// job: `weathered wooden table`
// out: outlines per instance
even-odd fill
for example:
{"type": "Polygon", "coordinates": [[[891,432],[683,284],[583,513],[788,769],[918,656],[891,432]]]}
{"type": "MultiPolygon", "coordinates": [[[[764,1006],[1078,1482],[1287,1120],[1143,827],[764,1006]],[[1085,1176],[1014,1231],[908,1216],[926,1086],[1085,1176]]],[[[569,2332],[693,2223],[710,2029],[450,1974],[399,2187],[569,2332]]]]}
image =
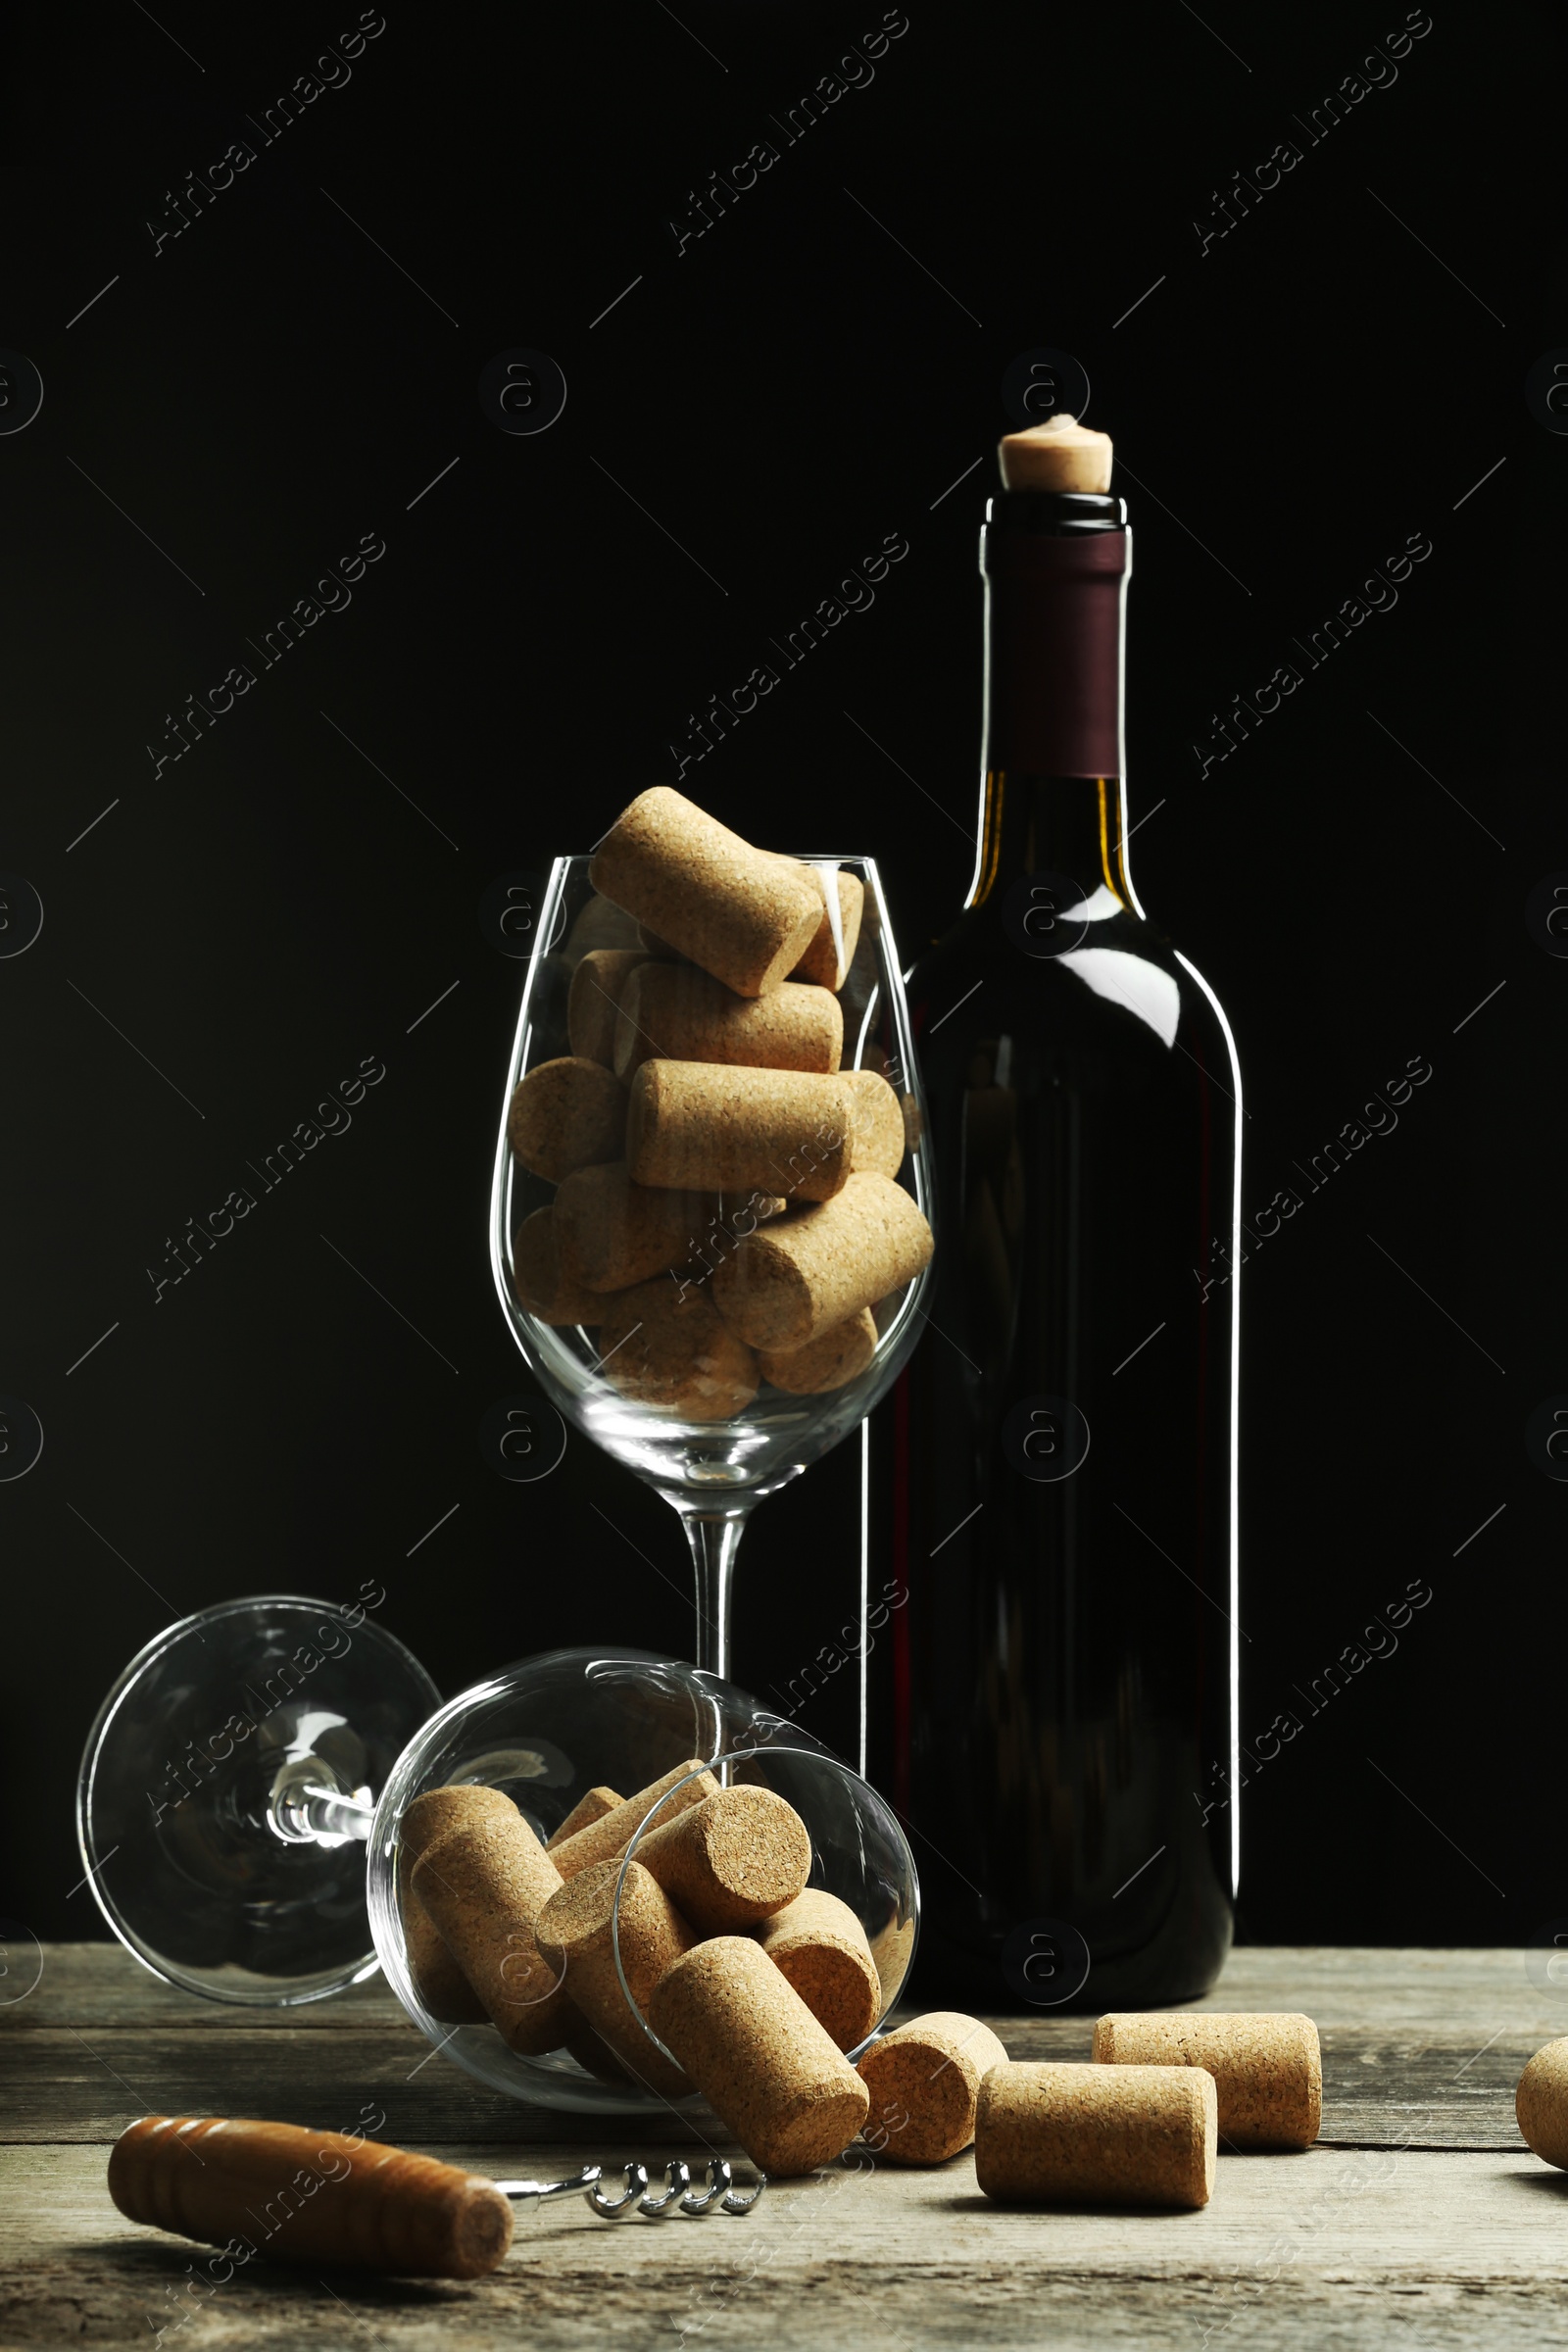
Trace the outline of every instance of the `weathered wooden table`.
{"type": "MultiPolygon", "coordinates": [[[[795,2347],[1157,2346],[1547,2346],[1568,2337],[1568,2178],[1533,2158],[1516,2132],[1511,2094],[1526,2058],[1568,2027],[1568,1995],[1532,1980],[1520,1951],[1252,1949],[1236,1952],[1208,2007],[1307,2010],[1323,2032],[1326,2081],[1322,2140],[1305,2156],[1222,2156],[1214,2200],[1203,2212],[1176,2215],[1001,2211],[977,2194],[970,2155],[933,2172],[874,2165],[864,2150],[804,2181],[773,2184],[749,2218],[601,2223],[578,2198],[520,2209],[514,2252],[498,2275],[470,2284],[414,2284],[252,2266],[199,2298],[186,2285],[200,2249],[122,2220],[104,2187],[107,2147],[128,2122],[146,2111],[262,2116],[351,2129],[368,2102],[386,2111],[382,2137],[491,2172],[555,2177],[593,2157],[662,2159],[676,2150],[665,2135],[623,2138],[501,2100],[430,2051],[379,1984],[299,2012],[247,2012],[205,2003],[161,1986],[115,1946],[48,1946],[37,1989],[0,2009],[0,2347],[172,2345],[456,2347],[795,2347]]],[[[996,2020],[1014,2057],[1088,2058],[1091,2020],[996,2020]]]]}

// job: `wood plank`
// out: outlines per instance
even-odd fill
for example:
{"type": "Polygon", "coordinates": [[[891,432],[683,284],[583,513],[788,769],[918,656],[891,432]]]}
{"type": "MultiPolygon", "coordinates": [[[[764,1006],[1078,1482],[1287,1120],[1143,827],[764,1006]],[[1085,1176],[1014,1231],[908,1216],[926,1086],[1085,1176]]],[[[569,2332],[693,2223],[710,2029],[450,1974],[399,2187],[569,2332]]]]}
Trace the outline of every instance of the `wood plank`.
{"type": "MultiPolygon", "coordinates": [[[[500,2096],[432,2050],[407,2020],[390,2027],[347,2026],[335,2034],[276,2029],[258,2038],[232,2026],[194,2034],[164,2028],[45,2029],[10,2041],[0,2089],[0,2141],[110,2140],[140,2113],[255,2114],[338,2128],[371,2098],[387,2112],[382,2136],[446,2142],[490,2136],[535,2145],[555,2135],[577,2136],[577,2122],[500,2096]]],[[[1324,2142],[1346,2146],[1415,2145],[1517,2151],[1521,2144],[1513,2112],[1513,2087],[1537,2041],[1529,2035],[1505,2034],[1478,2053],[1472,2028],[1455,2036],[1329,2028],[1324,2034],[1324,2142]]],[[[1091,2054],[1089,2021],[996,2021],[996,2027],[1014,2059],[1087,2060],[1091,2054]]],[[[587,2118],[581,2129],[590,2137],[604,2127],[587,2118]]]]}
{"type": "Polygon", "coordinates": [[[24,1999],[0,2006],[0,2036],[30,2030],[39,2023],[80,2027],[184,2024],[191,2031],[229,2028],[242,2019],[250,2031],[331,2029],[345,2021],[393,2023],[404,2015],[385,1980],[378,1975],[326,1999],[285,2009],[241,2007],[183,1992],[157,1978],[118,1942],[48,1943],[42,1946],[42,1973],[35,1988],[24,1999]]]}
{"type": "Polygon", "coordinates": [[[1314,2017],[1320,2027],[1426,2024],[1470,2018],[1478,2023],[1477,2043],[1498,2027],[1538,2034],[1540,2042],[1568,2033],[1568,1980],[1557,1985],[1544,1983],[1545,1950],[1506,1946],[1462,1948],[1242,1946],[1232,1951],[1215,1991],[1194,2006],[1202,2009],[1298,2009],[1314,2017]]]}
{"type": "MultiPolygon", "coordinates": [[[[1216,1990],[1195,2006],[1200,2009],[1300,2009],[1313,2016],[1321,2027],[1478,2022],[1477,2043],[1496,2028],[1507,2027],[1547,2039],[1568,2032],[1568,1982],[1554,1988],[1542,1983],[1544,1953],[1512,1947],[1424,1948],[1245,1946],[1233,1950],[1216,1990]]],[[[27,2028],[34,2019],[55,2024],[156,2024],[182,2020],[194,2030],[230,2026],[241,2017],[251,2030],[333,2030],[334,2021],[393,2021],[402,2015],[389,1987],[379,1977],[326,2000],[288,2010],[238,2008],[178,1992],[150,1974],[116,1942],[45,1944],[42,1980],[27,1999],[0,2007],[0,2034],[27,2028]]]]}
{"type": "MultiPolygon", "coordinates": [[[[973,2352],[973,2346],[1169,2348],[1277,2340],[1322,2352],[1378,2345],[1543,2347],[1559,2343],[1568,2256],[1563,2228],[1568,2180],[1528,2157],[1318,2149],[1300,2157],[1225,2159],[1212,2204],[1200,2214],[1155,2215],[1005,2211],[979,2197],[967,2156],[932,2173],[830,2167],[808,2181],[770,2186],[754,2217],[601,2224],[575,2199],[525,2213],[504,2271],[472,2285],[404,2284],[340,2275],[297,2276],[256,2263],[220,2285],[165,2342],[187,2352],[239,2345],[276,2352],[326,2342],[486,2352],[524,2341],[547,2352],[697,2345],[809,2352],[840,2342],[870,2352],[973,2352]]],[[[180,2316],[187,2264],[205,2259],[185,2242],[124,2223],[106,2198],[102,2149],[53,2147],[0,2156],[0,2334],[9,2349],[89,2341],[97,2352],[147,2342],[180,2316]]],[[[480,2144],[440,2150],[490,2173],[514,2161],[511,2148],[480,2144]]],[[[567,2169],[580,2153],[560,2141],[537,2154],[567,2169]]]]}
{"type": "Polygon", "coordinates": [[[0,2133],[9,2142],[110,2141],[140,2114],[250,2115],[347,2130],[368,2100],[386,2110],[382,2138],[534,2137],[563,2130],[561,2119],[492,2093],[430,2046],[407,2021],[399,2029],[346,2027],[337,2034],[278,2030],[254,2037],[233,2028],[192,2034],[163,2029],[47,2030],[15,2039],[7,2048],[0,2091],[0,2133]]]}
{"type": "MultiPolygon", "coordinates": [[[[140,2112],[253,2113],[333,2125],[372,2097],[387,2110],[387,2136],[437,2142],[500,2136],[527,2146],[579,2126],[491,2092],[423,2041],[382,1983],[303,2011],[239,2011],[176,1993],[153,1980],[117,1947],[66,1947],[31,1998],[5,2011],[7,2062],[0,2080],[0,2141],[109,2140],[140,2112]]],[[[1238,2007],[1310,2006],[1322,2026],[1325,2068],[1324,2142],[1348,2146],[1402,2144],[1518,2150],[1512,2092],[1526,2060],[1565,2022],[1505,1954],[1283,1955],[1239,1954],[1216,1999],[1238,2007]],[[1360,2022],[1339,2023],[1360,1983],[1360,2022]],[[1451,1956],[1453,1988],[1445,1996],[1441,1962],[1451,1956]],[[1528,2023],[1499,2023],[1511,2008],[1528,2023]],[[1339,1964],[1357,1961],[1359,1979],[1339,1964]]],[[[1092,2021],[1037,2016],[991,2020],[1014,2058],[1088,2059],[1092,2021]]]]}

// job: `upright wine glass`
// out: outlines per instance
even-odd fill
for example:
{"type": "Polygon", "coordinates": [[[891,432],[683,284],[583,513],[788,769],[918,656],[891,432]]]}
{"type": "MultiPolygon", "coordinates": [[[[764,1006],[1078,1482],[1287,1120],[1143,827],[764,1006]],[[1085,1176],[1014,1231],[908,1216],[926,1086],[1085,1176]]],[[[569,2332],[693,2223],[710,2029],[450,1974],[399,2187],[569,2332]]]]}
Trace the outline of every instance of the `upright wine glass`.
{"type": "MultiPolygon", "coordinates": [[[[553,1188],[514,1159],[507,1117],[518,1084],[538,1065],[569,1055],[568,996],[576,963],[592,949],[647,947],[634,921],[593,891],[585,855],[556,860],[539,916],[536,950],[528,967],[499,1124],[491,1205],[491,1257],[498,1294],[519,1350],[550,1402],[573,1425],[662,1494],[679,1515],[692,1547],[697,1594],[696,1663],[718,1677],[729,1678],[732,1575],[743,1530],[758,1501],[797,1476],[859,1426],[902,1369],[919,1335],[929,1265],[872,1306],[877,1335],[868,1362],[841,1387],[811,1395],[794,1394],[763,1380],[751,1400],[724,1419],[694,1419],[631,1398],[616,1385],[615,1368],[600,1350],[597,1325],[551,1324],[519,1302],[514,1244],[523,1222],[552,1200],[553,1188]]],[[[889,1080],[901,1102],[906,1146],[897,1180],[929,1222],[931,1183],[923,1105],[899,958],[874,859],[851,857],[803,859],[824,874],[837,868],[858,879],[864,894],[859,937],[838,995],[843,1016],[842,1070],[875,1070],[889,1080]]],[[[690,1245],[672,1274],[701,1281],[757,1224],[754,1194],[694,1206],[690,1245]]]]}

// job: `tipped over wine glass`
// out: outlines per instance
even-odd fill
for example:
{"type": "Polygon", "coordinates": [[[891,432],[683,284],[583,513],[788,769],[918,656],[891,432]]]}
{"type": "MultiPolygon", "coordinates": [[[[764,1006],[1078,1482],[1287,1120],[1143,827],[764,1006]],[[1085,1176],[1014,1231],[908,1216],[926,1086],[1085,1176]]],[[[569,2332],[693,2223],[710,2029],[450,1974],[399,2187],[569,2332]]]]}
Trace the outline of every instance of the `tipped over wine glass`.
{"type": "MultiPolygon", "coordinates": [[[[912,1960],[919,1916],[918,1879],[908,1846],[884,1801],[817,1741],[751,1696],[691,1667],[611,1644],[543,1654],[501,1667],[444,1704],[423,1666],[370,1614],[387,1594],[367,1584],[353,1604],[275,1593],[220,1602],[163,1629],[128,1663],[106,1697],[85,1744],[76,1798],[84,1878],[116,1936],[150,1972],[182,1990],[245,2008],[298,2007],[364,1984],[381,1968],[408,2015],[449,2060],[502,2094],[553,2109],[675,2119],[667,2099],[633,2073],[574,2048],[513,2047],[470,1983],[433,1966],[409,1882],[419,1847],[405,1835],[405,1813],[428,1791],[500,1793],[543,1848],[592,1800],[598,1819],[612,1772],[630,1788],[657,1785],[627,1851],[667,1804],[671,1786],[710,1768],[726,1786],[764,1785],[796,1806],[810,1838],[810,1886],[847,1908],[862,1933],[876,1998],[852,2036],[858,2044],[898,1999],[912,1960]]],[[[632,2048],[662,2052],[633,2003],[632,2048]]],[[[517,1986],[505,1968],[506,2016],[517,1986]]]]}

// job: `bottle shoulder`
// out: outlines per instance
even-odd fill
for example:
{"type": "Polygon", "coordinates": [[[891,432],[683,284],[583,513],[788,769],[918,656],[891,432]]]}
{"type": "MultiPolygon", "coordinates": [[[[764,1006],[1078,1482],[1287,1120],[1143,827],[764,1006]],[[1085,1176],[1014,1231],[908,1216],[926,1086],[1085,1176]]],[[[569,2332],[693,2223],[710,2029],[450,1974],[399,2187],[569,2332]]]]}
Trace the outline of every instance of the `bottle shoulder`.
{"type": "Polygon", "coordinates": [[[907,979],[910,1009],[923,1052],[961,1049],[965,1040],[1010,1031],[1070,1046],[1074,1039],[1121,1043],[1129,1056],[1162,1058],[1178,1046],[1237,1095],[1239,1072],[1232,1034],[1214,990],[1158,924],[1102,891],[1093,901],[1052,906],[1043,921],[1028,893],[1016,884],[963,914],[916,958],[907,979]]]}

